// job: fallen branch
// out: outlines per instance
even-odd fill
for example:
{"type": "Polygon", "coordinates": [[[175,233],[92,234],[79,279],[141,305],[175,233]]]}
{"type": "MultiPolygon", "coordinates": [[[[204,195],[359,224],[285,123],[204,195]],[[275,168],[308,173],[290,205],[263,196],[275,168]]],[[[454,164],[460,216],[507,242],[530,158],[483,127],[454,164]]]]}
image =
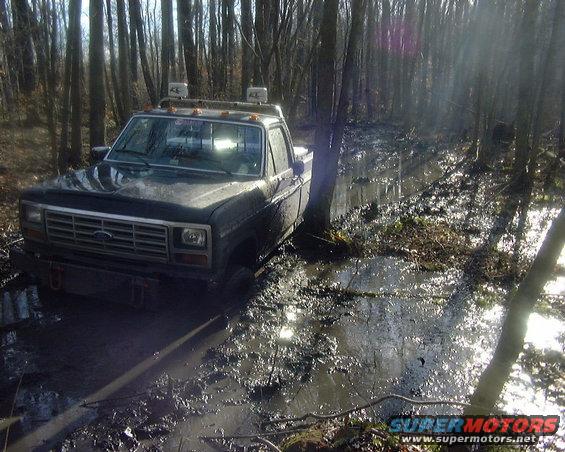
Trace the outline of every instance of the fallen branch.
{"type": "Polygon", "coordinates": [[[407,397],[395,394],[390,394],[371,401],[361,406],[357,406],[347,410],[331,414],[325,415],[314,413],[311,412],[299,417],[287,418],[283,418],[275,420],[267,421],[262,424],[263,427],[288,422],[297,422],[306,420],[310,418],[318,420],[330,420],[349,415],[350,414],[370,408],[387,400],[394,399],[401,400],[416,405],[450,405],[464,407],[481,408],[467,403],[448,400],[418,400],[407,398],[407,397]]]}
{"type": "Polygon", "coordinates": [[[213,436],[199,436],[199,439],[205,441],[224,441],[241,439],[256,440],[259,438],[279,436],[282,435],[294,433],[298,433],[306,431],[311,427],[309,426],[305,427],[281,430],[276,432],[269,432],[253,434],[241,435],[235,435],[213,436]]]}
{"type": "Polygon", "coordinates": [[[265,445],[271,450],[275,452],[281,452],[281,449],[276,446],[275,444],[270,441],[266,439],[261,437],[257,437],[256,441],[264,445],[265,445]]]}

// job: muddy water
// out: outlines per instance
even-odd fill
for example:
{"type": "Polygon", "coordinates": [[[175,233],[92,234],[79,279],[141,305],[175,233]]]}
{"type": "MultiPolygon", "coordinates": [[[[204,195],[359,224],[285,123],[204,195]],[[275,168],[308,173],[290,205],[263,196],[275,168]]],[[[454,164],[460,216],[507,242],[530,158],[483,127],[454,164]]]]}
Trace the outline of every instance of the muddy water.
{"type": "MultiPolygon", "coordinates": [[[[227,330],[217,322],[193,339],[190,332],[218,314],[204,296],[174,290],[162,312],[146,312],[93,300],[43,300],[34,285],[13,285],[2,291],[0,401],[1,416],[8,416],[18,386],[12,435],[29,440],[26,445],[52,444],[65,438],[64,447],[116,449],[157,446],[165,450],[178,449],[206,450],[210,447],[199,439],[200,435],[244,434],[258,431],[260,422],[274,416],[300,415],[310,411],[325,413],[348,408],[391,392],[419,399],[438,398],[465,401],[492,355],[505,310],[502,303],[507,288],[487,285],[472,286],[462,271],[420,272],[415,265],[397,258],[380,256],[337,263],[307,262],[288,247],[270,262],[243,308],[234,307],[227,330]],[[334,288],[344,286],[363,295],[338,295],[334,288]],[[140,373],[131,374],[140,365],[145,366],[140,373]],[[102,391],[101,401],[91,398],[102,391]]],[[[392,128],[354,130],[341,162],[332,215],[336,218],[368,202],[383,206],[417,194],[454,167],[462,155],[403,140],[392,128]]],[[[563,367],[565,322],[555,307],[562,303],[565,292],[563,275],[556,275],[545,288],[544,309],[531,313],[525,352],[515,366],[498,405],[502,411],[563,415],[563,367]]],[[[488,191],[478,189],[468,198],[454,199],[435,191],[427,201],[455,222],[482,230],[474,239],[478,244],[489,230],[488,191]]],[[[540,209],[529,212],[521,252],[532,257],[540,243],[554,212],[540,209]]],[[[458,412],[450,407],[429,408],[388,401],[366,414],[380,419],[401,412],[458,412]]],[[[498,245],[501,249],[513,249],[513,239],[507,234],[498,245]]]]}
{"type": "Polygon", "coordinates": [[[442,175],[446,156],[433,147],[422,143],[414,144],[399,136],[395,128],[380,127],[380,128],[354,130],[345,147],[341,162],[332,205],[332,217],[337,218],[349,212],[352,208],[373,203],[380,205],[398,201],[421,190],[428,184],[442,175]]]}

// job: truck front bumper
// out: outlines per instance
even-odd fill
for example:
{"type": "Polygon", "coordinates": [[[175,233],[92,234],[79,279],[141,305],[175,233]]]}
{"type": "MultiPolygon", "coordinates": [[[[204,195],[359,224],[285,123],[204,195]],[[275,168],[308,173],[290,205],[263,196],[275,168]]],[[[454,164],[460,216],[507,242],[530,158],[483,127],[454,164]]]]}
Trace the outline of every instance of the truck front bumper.
{"type": "Polygon", "coordinates": [[[59,257],[46,256],[17,247],[13,247],[10,251],[10,259],[15,268],[37,277],[42,285],[54,290],[81,296],[98,298],[141,307],[157,307],[162,295],[160,289],[165,279],[180,279],[205,281],[208,285],[213,287],[217,282],[213,275],[188,271],[181,273],[163,271],[161,267],[137,267],[131,264],[120,262],[106,262],[92,259],[88,262],[74,261],[59,257]]]}

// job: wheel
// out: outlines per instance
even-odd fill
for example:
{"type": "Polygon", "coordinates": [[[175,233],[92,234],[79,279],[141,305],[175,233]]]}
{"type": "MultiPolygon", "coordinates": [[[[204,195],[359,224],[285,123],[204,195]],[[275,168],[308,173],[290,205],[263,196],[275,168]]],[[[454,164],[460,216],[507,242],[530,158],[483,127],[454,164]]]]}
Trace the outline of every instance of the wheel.
{"type": "Polygon", "coordinates": [[[63,291],[56,291],[50,288],[49,286],[41,284],[37,284],[37,294],[40,302],[44,305],[52,305],[59,304],[67,299],[68,295],[63,291]]]}
{"type": "Polygon", "coordinates": [[[226,273],[226,280],[222,289],[222,299],[225,301],[235,298],[239,299],[245,295],[251,286],[254,280],[254,273],[250,268],[240,265],[234,265],[229,267],[226,273]]]}

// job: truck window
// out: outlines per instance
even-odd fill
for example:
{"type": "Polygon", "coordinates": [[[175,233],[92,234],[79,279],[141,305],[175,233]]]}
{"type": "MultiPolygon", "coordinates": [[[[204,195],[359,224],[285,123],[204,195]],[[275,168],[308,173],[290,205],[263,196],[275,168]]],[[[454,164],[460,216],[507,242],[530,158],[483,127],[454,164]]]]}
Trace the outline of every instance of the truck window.
{"type": "Polygon", "coordinates": [[[288,152],[288,148],[285,136],[281,127],[277,127],[269,130],[269,143],[274,161],[275,171],[276,175],[282,173],[290,167],[290,157],[288,152]]]}

